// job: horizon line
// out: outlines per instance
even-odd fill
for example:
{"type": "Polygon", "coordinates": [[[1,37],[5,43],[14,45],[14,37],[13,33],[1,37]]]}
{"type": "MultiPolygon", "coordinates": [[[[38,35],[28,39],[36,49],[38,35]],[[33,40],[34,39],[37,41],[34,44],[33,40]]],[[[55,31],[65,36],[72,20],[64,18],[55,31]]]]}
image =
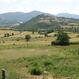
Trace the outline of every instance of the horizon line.
{"type": "Polygon", "coordinates": [[[55,13],[45,12],[37,10],[34,10],[30,11],[26,11],[28,12],[22,11],[13,11],[1,12],[0,14],[13,13],[25,13],[36,12],[34,11],[38,12],[50,14],[55,15],[63,13],[64,14],[68,14],[79,15],[79,14],[67,12],[61,12],[55,13]]]}

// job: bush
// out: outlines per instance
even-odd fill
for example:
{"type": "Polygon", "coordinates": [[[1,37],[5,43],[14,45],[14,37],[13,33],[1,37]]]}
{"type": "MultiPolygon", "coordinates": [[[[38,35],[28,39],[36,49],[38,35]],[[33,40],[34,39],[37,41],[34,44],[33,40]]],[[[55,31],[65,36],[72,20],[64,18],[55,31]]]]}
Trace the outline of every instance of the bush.
{"type": "Polygon", "coordinates": [[[13,36],[14,36],[14,33],[10,34],[13,36]]]}
{"type": "Polygon", "coordinates": [[[59,31],[57,35],[57,38],[55,42],[51,42],[51,45],[69,45],[69,38],[67,34],[68,33],[62,32],[64,31],[59,31]]]}
{"type": "Polygon", "coordinates": [[[43,72],[41,68],[39,67],[33,67],[33,69],[32,67],[30,71],[31,75],[41,75],[43,72]]]}
{"type": "Polygon", "coordinates": [[[11,35],[9,33],[5,33],[4,36],[5,37],[9,37],[11,35]]]}
{"type": "Polygon", "coordinates": [[[56,35],[58,34],[54,34],[54,37],[58,36],[56,35]]]}
{"type": "Polygon", "coordinates": [[[43,35],[46,37],[48,37],[48,34],[46,33],[43,35]]]}
{"type": "Polygon", "coordinates": [[[52,65],[52,61],[48,60],[47,59],[44,63],[45,68],[46,67],[50,65],[52,65]]]}
{"type": "Polygon", "coordinates": [[[31,36],[29,35],[25,35],[25,40],[28,42],[31,38],[31,36]]]}

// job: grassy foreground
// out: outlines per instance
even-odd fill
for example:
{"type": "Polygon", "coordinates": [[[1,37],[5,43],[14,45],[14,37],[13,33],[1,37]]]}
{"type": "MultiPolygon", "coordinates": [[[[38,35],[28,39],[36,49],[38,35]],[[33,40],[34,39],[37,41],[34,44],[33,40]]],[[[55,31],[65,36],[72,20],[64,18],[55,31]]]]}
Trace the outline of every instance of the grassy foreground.
{"type": "MultiPolygon", "coordinates": [[[[50,44],[52,40],[55,40],[55,36],[54,38],[53,34],[49,34],[53,37],[45,37],[41,36],[36,33],[33,36],[32,34],[28,32],[24,32],[20,34],[20,33],[16,31],[17,32],[13,31],[0,31],[0,43],[1,41],[0,45],[0,70],[4,68],[5,69],[7,74],[6,74],[8,79],[27,79],[23,77],[26,76],[30,76],[30,73],[31,69],[35,68],[39,68],[42,72],[42,75],[44,71],[50,72],[49,73],[54,77],[60,78],[61,77],[72,77],[74,79],[79,79],[79,45],[78,43],[72,44],[68,46],[51,46],[50,44]],[[32,38],[28,45],[28,48],[27,46],[27,42],[23,39],[25,34],[31,34],[32,38]],[[7,32],[11,33],[13,32],[16,34],[13,36],[11,36],[7,38],[3,37],[3,34],[7,32]],[[19,41],[16,39],[20,38],[20,40],[19,41]],[[4,41],[5,41],[5,43],[1,42],[4,41]]],[[[76,37],[79,35],[75,34],[70,34],[68,35],[72,36],[70,40],[72,42],[77,42],[79,41],[79,37],[76,37]]],[[[1,72],[0,74],[1,76],[1,72]]]]}

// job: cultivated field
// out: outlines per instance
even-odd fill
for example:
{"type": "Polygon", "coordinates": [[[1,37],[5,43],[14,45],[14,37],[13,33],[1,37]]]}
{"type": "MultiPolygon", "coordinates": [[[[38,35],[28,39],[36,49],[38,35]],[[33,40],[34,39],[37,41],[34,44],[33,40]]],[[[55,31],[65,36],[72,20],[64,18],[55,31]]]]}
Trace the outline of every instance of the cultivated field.
{"type": "MultiPolygon", "coordinates": [[[[23,32],[8,30],[0,30],[0,69],[5,69],[7,74],[6,74],[8,79],[31,79],[34,77],[31,75],[30,74],[30,70],[34,67],[41,68],[42,71],[47,71],[47,72],[49,76],[49,78],[51,74],[53,77],[53,78],[58,79],[66,79],[70,78],[75,79],[79,79],[79,34],[69,33],[68,32],[70,39],[71,45],[67,46],[51,46],[51,41],[54,41],[56,39],[55,34],[57,33],[50,33],[48,37],[44,37],[44,35],[40,35],[37,33],[32,34],[32,32],[23,32]],[[31,35],[32,38],[31,39],[28,43],[28,47],[27,44],[27,43],[24,38],[26,37],[24,36],[28,34],[31,35]],[[5,32],[10,34],[14,33],[15,34],[8,37],[4,37],[5,32]],[[27,76],[31,77],[32,76],[32,78],[27,78],[27,76]]],[[[43,75],[45,74],[43,73],[40,77],[43,75]]],[[[49,79],[52,79],[52,76],[51,78],[49,79]]],[[[38,78],[40,79],[42,78],[38,78]]]]}

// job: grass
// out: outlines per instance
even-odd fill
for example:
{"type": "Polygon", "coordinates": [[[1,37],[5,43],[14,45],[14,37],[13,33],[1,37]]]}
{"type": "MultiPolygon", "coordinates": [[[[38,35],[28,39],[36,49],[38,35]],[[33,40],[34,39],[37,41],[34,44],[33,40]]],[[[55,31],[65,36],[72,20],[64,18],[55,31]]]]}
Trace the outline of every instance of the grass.
{"type": "MultiPolygon", "coordinates": [[[[63,76],[66,77],[70,76],[68,77],[73,77],[74,79],[78,79],[79,77],[79,63],[78,59],[79,61],[79,55],[78,53],[79,51],[77,47],[75,50],[66,48],[62,48],[64,49],[62,50],[61,47],[57,47],[56,50],[59,50],[59,52],[55,51],[56,52],[51,52],[50,56],[49,53],[51,51],[53,50],[50,48],[49,52],[48,52],[42,55],[40,52],[40,55],[38,54],[39,52],[35,52],[39,55],[34,56],[36,55],[31,55],[33,54],[23,57],[25,56],[17,58],[16,59],[17,55],[15,53],[15,59],[9,59],[8,61],[1,63],[2,66],[0,68],[5,68],[8,72],[8,74],[12,77],[13,75],[13,78],[17,77],[18,73],[20,77],[21,74],[21,76],[25,74],[26,74],[26,75],[31,73],[29,72],[30,70],[31,69],[34,67],[41,67],[44,72],[45,70],[49,72],[53,75],[57,77],[63,76]],[[66,51],[63,52],[63,50],[64,50],[66,51]],[[14,74],[15,73],[17,74],[14,74]]],[[[34,54],[36,53],[31,52],[34,54]]],[[[43,50],[42,53],[44,52],[43,50]]]]}
{"type": "MultiPolygon", "coordinates": [[[[10,31],[1,30],[0,33],[0,71],[2,68],[6,69],[7,73],[7,75],[8,79],[22,79],[22,77],[26,76],[31,75],[30,73],[31,69],[35,68],[39,68],[40,70],[40,67],[43,72],[46,71],[47,71],[55,77],[73,77],[73,79],[79,79],[79,37],[75,37],[79,34],[69,33],[68,33],[71,38],[70,41],[71,41],[71,45],[67,46],[51,46],[50,44],[53,39],[53,42],[56,38],[55,36],[54,38],[54,33],[53,33],[49,35],[53,37],[45,37],[42,35],[38,35],[36,32],[34,35],[29,32],[23,32],[21,33],[17,31],[14,31],[8,30],[10,31]],[[27,35],[25,34],[30,34],[32,37],[31,42],[30,40],[29,44],[27,48],[27,43],[24,39],[24,35],[27,35]],[[4,34],[5,33],[7,32],[11,33],[14,32],[15,35],[14,36],[6,37],[5,39],[4,34]],[[20,38],[21,38],[18,42],[16,39],[20,38]],[[2,42],[4,39],[5,43],[2,42]]],[[[1,76],[1,72],[0,74],[1,76]]]]}

